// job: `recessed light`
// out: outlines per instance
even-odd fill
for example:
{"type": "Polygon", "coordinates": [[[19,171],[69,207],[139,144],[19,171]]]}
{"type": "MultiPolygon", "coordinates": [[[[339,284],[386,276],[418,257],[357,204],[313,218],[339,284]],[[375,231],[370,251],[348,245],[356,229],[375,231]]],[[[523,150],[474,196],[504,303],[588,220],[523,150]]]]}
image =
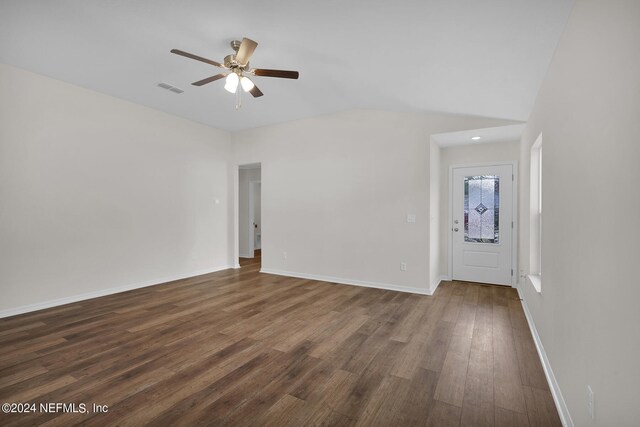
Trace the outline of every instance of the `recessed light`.
{"type": "Polygon", "coordinates": [[[479,136],[475,136],[471,138],[472,140],[477,141],[481,139],[481,137],[479,136]]]}

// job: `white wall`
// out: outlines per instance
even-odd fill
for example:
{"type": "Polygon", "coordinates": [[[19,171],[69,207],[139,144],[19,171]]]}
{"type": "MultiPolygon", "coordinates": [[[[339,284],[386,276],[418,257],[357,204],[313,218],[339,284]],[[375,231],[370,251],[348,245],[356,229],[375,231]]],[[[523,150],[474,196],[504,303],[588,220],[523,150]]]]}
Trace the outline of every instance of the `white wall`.
{"type": "Polygon", "coordinates": [[[430,206],[429,210],[430,218],[430,256],[429,267],[430,271],[429,282],[433,291],[442,279],[446,278],[446,271],[440,268],[443,258],[446,259],[446,254],[441,253],[441,229],[447,227],[446,219],[441,219],[441,206],[443,194],[441,180],[441,171],[442,151],[439,145],[435,141],[430,141],[430,206]]]}
{"type": "Polygon", "coordinates": [[[253,258],[254,254],[250,251],[251,245],[252,234],[250,227],[249,209],[250,189],[250,181],[260,181],[261,177],[261,172],[260,168],[255,168],[253,169],[239,169],[239,198],[238,202],[239,206],[238,214],[239,232],[239,253],[240,257],[249,258],[253,258]]]}
{"type": "Polygon", "coordinates": [[[543,134],[542,294],[538,294],[529,284],[522,284],[522,292],[575,425],[580,426],[638,426],[640,393],[637,388],[640,377],[640,289],[638,277],[638,262],[640,258],[640,193],[637,176],[640,162],[640,48],[640,4],[637,0],[611,1],[579,0],[576,4],[537,99],[522,141],[520,178],[521,186],[520,208],[521,222],[520,263],[527,269],[529,257],[528,224],[529,200],[528,189],[530,148],[539,134],[543,134]],[[595,395],[595,421],[587,413],[587,385],[591,385],[595,395]]]}
{"type": "Polygon", "coordinates": [[[450,166],[460,166],[473,165],[494,162],[502,162],[519,161],[520,147],[518,140],[513,142],[479,143],[441,148],[440,189],[440,223],[439,248],[440,256],[439,271],[438,275],[445,276],[449,274],[449,235],[450,231],[449,222],[451,216],[449,191],[450,171],[450,166]]]}
{"type": "Polygon", "coordinates": [[[0,311],[88,293],[98,293],[111,288],[157,283],[172,277],[187,276],[226,266],[230,263],[228,232],[228,164],[230,149],[230,134],[144,107],[5,65],[0,65],[0,244],[0,311]]]}
{"type": "Polygon", "coordinates": [[[511,122],[437,114],[413,114],[357,110],[234,133],[232,139],[236,164],[262,163],[263,270],[302,275],[332,277],[334,281],[389,285],[406,290],[428,292],[430,285],[430,246],[429,219],[430,187],[430,152],[429,137],[433,133],[497,126],[511,122]],[[418,215],[416,224],[406,224],[406,216],[409,212],[418,215]],[[407,272],[399,271],[402,260],[407,263],[407,272]]]}

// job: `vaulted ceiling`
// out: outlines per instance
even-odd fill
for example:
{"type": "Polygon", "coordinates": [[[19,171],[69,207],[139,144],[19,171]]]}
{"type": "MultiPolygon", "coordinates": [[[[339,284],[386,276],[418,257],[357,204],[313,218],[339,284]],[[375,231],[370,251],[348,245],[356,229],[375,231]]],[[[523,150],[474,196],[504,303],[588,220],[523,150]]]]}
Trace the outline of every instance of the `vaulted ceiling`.
{"type": "Polygon", "coordinates": [[[354,108],[366,108],[400,111],[434,111],[526,121],[574,0],[423,0],[399,1],[379,0],[317,1],[283,0],[262,1],[160,0],[116,1],[86,0],[3,0],[0,4],[0,61],[51,77],[223,129],[234,131],[354,108]],[[248,36],[260,43],[251,61],[253,67],[299,70],[300,80],[255,77],[255,81],[266,96],[255,99],[245,95],[242,108],[236,112],[234,95],[224,91],[222,80],[197,88],[190,83],[218,73],[217,68],[168,53],[174,47],[218,61],[232,52],[228,42],[248,36]],[[163,81],[184,90],[180,95],[156,86],[163,81]]]}

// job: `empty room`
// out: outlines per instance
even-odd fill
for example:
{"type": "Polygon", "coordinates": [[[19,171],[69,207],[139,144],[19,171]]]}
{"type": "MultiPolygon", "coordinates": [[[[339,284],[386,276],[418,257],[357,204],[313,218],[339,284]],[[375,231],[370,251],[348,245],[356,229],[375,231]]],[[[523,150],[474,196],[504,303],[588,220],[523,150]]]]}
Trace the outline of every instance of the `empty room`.
{"type": "Polygon", "coordinates": [[[640,415],[640,288],[635,267],[640,261],[640,48],[640,3],[636,0],[431,0],[315,2],[249,0],[242,2],[143,0],[0,0],[0,426],[171,426],[637,426],[640,415]]]}

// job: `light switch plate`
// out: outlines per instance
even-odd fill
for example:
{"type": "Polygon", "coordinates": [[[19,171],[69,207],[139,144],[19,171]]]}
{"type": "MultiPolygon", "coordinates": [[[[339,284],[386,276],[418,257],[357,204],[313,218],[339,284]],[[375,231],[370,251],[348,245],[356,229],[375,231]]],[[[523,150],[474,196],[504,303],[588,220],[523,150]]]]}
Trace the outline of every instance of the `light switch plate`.
{"type": "Polygon", "coordinates": [[[416,214],[407,214],[407,215],[406,219],[407,223],[415,223],[416,221],[416,214]]]}

